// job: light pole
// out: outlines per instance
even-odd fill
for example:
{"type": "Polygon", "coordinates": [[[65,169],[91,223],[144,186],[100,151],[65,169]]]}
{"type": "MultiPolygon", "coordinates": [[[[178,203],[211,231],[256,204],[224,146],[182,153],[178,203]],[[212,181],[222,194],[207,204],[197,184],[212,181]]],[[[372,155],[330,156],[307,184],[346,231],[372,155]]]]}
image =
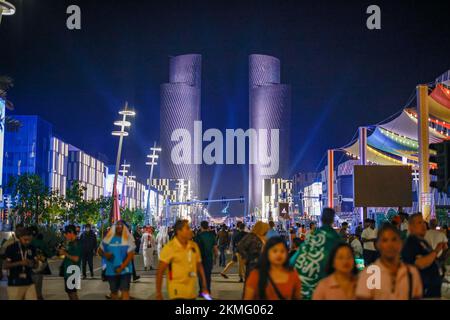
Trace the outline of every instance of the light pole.
{"type": "Polygon", "coordinates": [[[121,201],[121,205],[122,207],[126,207],[126,194],[127,190],[126,188],[127,186],[125,182],[125,179],[127,179],[126,175],[128,172],[128,170],[126,169],[130,168],[131,165],[126,163],[125,159],[124,162],[121,166],[121,168],[118,172],[122,174],[122,186],[121,201]]]}
{"type": "Polygon", "coordinates": [[[5,0],[0,0],[0,24],[3,15],[14,15],[16,10],[14,6],[15,5],[13,5],[5,0]]]}
{"type": "Polygon", "coordinates": [[[112,223],[120,219],[120,211],[117,194],[117,182],[118,178],[121,155],[123,142],[124,137],[128,136],[128,132],[124,129],[131,126],[130,122],[126,120],[128,116],[135,116],[135,112],[131,110],[128,110],[128,101],[125,104],[124,110],[119,111],[119,115],[122,115],[122,120],[116,121],[115,120],[114,125],[120,127],[120,130],[111,132],[113,136],[119,136],[119,142],[116,160],[115,172],[113,186],[113,204],[111,209],[110,218],[112,223]]]}
{"type": "Polygon", "coordinates": [[[156,147],[156,142],[154,142],[154,146],[150,148],[151,154],[146,156],[151,160],[147,162],[146,161],[146,165],[150,166],[150,172],[148,186],[147,206],[146,211],[146,216],[145,223],[148,224],[152,224],[152,226],[155,222],[154,218],[151,211],[150,198],[151,188],[153,176],[154,166],[157,165],[157,160],[159,157],[158,153],[162,151],[160,147],[156,147]]]}

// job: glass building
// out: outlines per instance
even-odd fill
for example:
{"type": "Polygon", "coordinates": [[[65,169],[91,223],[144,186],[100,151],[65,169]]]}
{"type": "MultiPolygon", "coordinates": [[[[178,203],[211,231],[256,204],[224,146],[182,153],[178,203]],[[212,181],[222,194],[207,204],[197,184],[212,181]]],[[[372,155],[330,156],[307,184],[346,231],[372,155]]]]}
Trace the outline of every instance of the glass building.
{"type": "Polygon", "coordinates": [[[50,187],[52,178],[51,171],[51,156],[50,158],[53,136],[53,129],[50,123],[37,116],[14,116],[21,124],[20,128],[16,131],[10,132],[5,132],[4,160],[3,175],[3,185],[6,187],[11,176],[15,176],[27,173],[39,175],[45,184],[50,187]]]}

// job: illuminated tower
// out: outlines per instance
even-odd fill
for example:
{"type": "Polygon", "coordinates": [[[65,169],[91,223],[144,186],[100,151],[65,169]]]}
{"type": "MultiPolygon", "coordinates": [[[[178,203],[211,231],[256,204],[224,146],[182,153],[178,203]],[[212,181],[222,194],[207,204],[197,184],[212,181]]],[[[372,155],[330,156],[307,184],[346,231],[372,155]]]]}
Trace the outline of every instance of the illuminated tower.
{"type": "MultiPolygon", "coordinates": [[[[278,157],[279,161],[279,168],[278,173],[270,176],[264,175],[261,164],[249,164],[249,195],[248,208],[250,213],[261,212],[267,211],[264,195],[262,194],[264,179],[269,178],[288,178],[290,127],[291,105],[291,90],[289,85],[280,83],[280,62],[277,58],[265,55],[253,54],[249,56],[249,110],[250,128],[259,129],[279,129],[279,152],[277,155],[276,150],[270,151],[273,157],[278,157]]],[[[258,153],[258,144],[254,143],[250,148],[256,156],[258,153]]],[[[272,214],[276,214],[274,208],[269,208],[272,214]]],[[[270,147],[270,139],[266,143],[270,147]]],[[[267,146],[267,150],[271,149],[267,146]]]]}
{"type": "Polygon", "coordinates": [[[162,153],[161,154],[161,178],[170,179],[185,179],[190,181],[192,193],[192,196],[200,196],[200,165],[193,164],[194,157],[193,146],[191,144],[191,154],[192,164],[174,164],[171,160],[171,150],[178,143],[171,141],[172,132],[177,129],[187,129],[193,138],[194,132],[194,121],[200,121],[201,85],[201,55],[197,54],[187,54],[170,58],[169,82],[161,85],[160,92],[160,137],[162,153]]]}

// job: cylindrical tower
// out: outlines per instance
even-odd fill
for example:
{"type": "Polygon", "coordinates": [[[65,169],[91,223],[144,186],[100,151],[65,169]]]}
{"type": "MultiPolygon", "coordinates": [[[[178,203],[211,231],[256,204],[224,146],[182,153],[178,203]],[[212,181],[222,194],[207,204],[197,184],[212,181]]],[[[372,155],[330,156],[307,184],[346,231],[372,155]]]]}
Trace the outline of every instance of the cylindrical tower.
{"type": "Polygon", "coordinates": [[[201,55],[195,54],[189,54],[169,58],[170,62],[169,83],[162,84],[160,90],[160,138],[162,151],[161,156],[161,178],[172,179],[188,179],[191,184],[192,196],[200,196],[200,166],[194,164],[194,157],[193,142],[191,145],[191,164],[176,164],[171,161],[171,152],[173,148],[177,143],[171,141],[171,136],[174,130],[179,129],[187,129],[193,139],[194,132],[194,121],[200,121],[201,87],[201,55]]]}
{"type": "MultiPolygon", "coordinates": [[[[249,164],[249,197],[248,208],[250,213],[255,212],[256,208],[262,210],[264,203],[263,204],[262,185],[265,178],[281,178],[288,179],[290,134],[291,100],[291,90],[290,85],[280,84],[280,61],[276,58],[270,56],[260,55],[250,55],[249,60],[249,98],[250,128],[256,129],[259,135],[258,129],[279,129],[279,150],[270,150],[271,141],[269,132],[267,141],[263,141],[267,145],[266,149],[273,159],[278,159],[279,163],[279,169],[277,173],[273,175],[265,175],[262,169],[261,159],[257,158],[257,164],[249,164]]],[[[250,146],[254,154],[258,156],[258,145],[262,142],[258,142],[250,146]]]]}

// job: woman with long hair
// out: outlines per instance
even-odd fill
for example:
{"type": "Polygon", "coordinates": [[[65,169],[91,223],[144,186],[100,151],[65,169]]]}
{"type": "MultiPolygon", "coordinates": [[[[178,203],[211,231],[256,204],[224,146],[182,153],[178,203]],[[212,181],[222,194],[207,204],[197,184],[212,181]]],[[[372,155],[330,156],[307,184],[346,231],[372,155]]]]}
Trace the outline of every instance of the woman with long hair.
{"type": "Polygon", "coordinates": [[[355,300],[355,292],[357,281],[357,270],[353,251],[351,246],[346,243],[341,243],[334,247],[330,253],[326,268],[326,272],[328,276],[320,281],[312,296],[313,300],[355,300]]]}
{"type": "Polygon", "coordinates": [[[296,300],[300,299],[301,293],[301,286],[299,277],[295,269],[289,267],[288,248],[284,240],[280,237],[272,237],[267,242],[261,255],[257,266],[250,274],[246,282],[244,297],[245,300],[296,300]]]}

